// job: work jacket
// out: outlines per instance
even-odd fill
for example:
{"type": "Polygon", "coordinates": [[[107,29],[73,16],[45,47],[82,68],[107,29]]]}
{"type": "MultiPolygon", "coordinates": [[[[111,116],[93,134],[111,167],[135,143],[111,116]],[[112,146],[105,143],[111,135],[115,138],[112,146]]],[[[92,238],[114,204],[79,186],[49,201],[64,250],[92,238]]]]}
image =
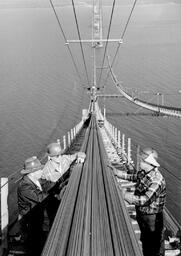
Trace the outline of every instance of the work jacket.
{"type": "Polygon", "coordinates": [[[31,210],[31,214],[35,212],[37,212],[34,214],[42,213],[42,210],[43,208],[41,204],[40,205],[47,196],[48,195],[44,192],[35,184],[33,182],[26,174],[21,180],[18,187],[17,192],[18,200],[18,204],[19,214],[23,216],[30,212],[31,210]]]}

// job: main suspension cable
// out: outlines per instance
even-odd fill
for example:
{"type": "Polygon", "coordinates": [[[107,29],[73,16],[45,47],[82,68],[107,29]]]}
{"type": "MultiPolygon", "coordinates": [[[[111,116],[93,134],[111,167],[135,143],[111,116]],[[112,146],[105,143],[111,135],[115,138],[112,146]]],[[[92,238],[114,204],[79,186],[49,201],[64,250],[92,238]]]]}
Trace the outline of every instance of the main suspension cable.
{"type": "MultiPolygon", "coordinates": [[[[128,26],[132,16],[134,10],[137,2],[137,0],[134,1],[134,2],[130,13],[125,26],[120,38],[123,40],[125,36],[128,26]]],[[[119,49],[121,45],[120,42],[117,47],[116,52],[113,58],[113,60],[111,64],[111,68],[112,68],[115,62],[119,49]]],[[[110,74],[110,70],[109,70],[106,77],[103,87],[106,86],[107,81],[110,74]]]]}
{"type": "Polygon", "coordinates": [[[81,50],[84,64],[85,69],[86,73],[87,81],[90,88],[90,86],[88,74],[87,68],[86,64],[85,57],[82,44],[81,39],[80,31],[79,28],[78,21],[75,8],[74,1],[75,0],[72,0],[72,5],[75,19],[76,23],[77,30],[80,43],[81,50]]]}
{"type": "Polygon", "coordinates": [[[108,45],[108,41],[110,34],[111,27],[112,21],[114,10],[115,4],[115,0],[113,2],[111,14],[109,25],[107,37],[106,44],[104,52],[104,53],[101,69],[101,73],[99,78],[98,87],[100,87],[101,78],[102,76],[103,68],[105,60],[105,58],[107,50],[108,45]]]}
{"type": "Polygon", "coordinates": [[[82,80],[77,66],[71,50],[69,44],[67,43],[67,39],[63,29],[60,21],[54,6],[52,0],[49,0],[51,6],[54,13],[60,29],[63,36],[66,44],[68,48],[69,52],[70,55],[75,69],[80,81],[80,84],[84,87],[85,87],[82,82],[82,80]]]}

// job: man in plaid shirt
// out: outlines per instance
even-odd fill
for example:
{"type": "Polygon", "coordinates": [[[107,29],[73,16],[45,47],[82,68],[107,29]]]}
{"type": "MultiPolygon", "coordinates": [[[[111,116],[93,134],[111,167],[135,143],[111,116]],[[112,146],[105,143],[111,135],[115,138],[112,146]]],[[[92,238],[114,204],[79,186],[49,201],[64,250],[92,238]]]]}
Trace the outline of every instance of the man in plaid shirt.
{"type": "Polygon", "coordinates": [[[150,148],[145,148],[140,155],[140,170],[135,174],[128,174],[124,172],[114,169],[114,173],[118,178],[125,179],[136,182],[134,194],[126,192],[123,196],[126,201],[131,204],[135,205],[137,216],[137,220],[140,228],[141,234],[142,247],[144,256],[160,256],[164,255],[163,227],[163,209],[165,204],[166,194],[166,185],[165,180],[159,170],[158,171],[159,164],[157,160],[158,155],[156,151],[150,148]]]}

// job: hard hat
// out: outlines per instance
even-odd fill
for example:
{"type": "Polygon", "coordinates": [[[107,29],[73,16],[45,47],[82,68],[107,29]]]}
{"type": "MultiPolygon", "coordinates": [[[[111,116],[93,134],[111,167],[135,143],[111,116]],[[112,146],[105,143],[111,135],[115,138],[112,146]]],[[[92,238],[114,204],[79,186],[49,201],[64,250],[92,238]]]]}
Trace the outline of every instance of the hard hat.
{"type": "Polygon", "coordinates": [[[159,167],[160,165],[157,161],[158,155],[157,151],[151,148],[147,148],[143,149],[140,155],[140,159],[141,159],[145,162],[150,164],[151,165],[156,166],[154,167],[159,167]]]}
{"type": "Polygon", "coordinates": [[[47,152],[50,157],[57,156],[59,156],[60,155],[62,151],[61,146],[57,143],[52,143],[48,145],[47,148],[47,152]]]}
{"type": "Polygon", "coordinates": [[[34,172],[42,169],[42,165],[40,161],[36,156],[32,156],[31,158],[26,159],[24,164],[24,168],[23,171],[22,169],[20,173],[23,174],[33,173],[34,172]]]}

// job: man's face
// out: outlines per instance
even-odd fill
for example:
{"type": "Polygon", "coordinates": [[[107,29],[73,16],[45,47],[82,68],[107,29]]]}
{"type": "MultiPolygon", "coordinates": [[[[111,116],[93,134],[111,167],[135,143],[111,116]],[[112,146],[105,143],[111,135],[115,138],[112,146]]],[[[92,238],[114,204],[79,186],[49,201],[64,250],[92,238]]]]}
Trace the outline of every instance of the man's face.
{"type": "Polygon", "coordinates": [[[153,168],[152,165],[148,164],[150,163],[144,162],[146,161],[142,158],[140,158],[140,167],[141,169],[147,171],[151,169],[149,168],[153,168]]]}
{"type": "Polygon", "coordinates": [[[51,159],[55,162],[59,162],[60,161],[61,155],[59,155],[51,157],[51,159]]]}
{"type": "Polygon", "coordinates": [[[142,170],[146,170],[144,169],[147,168],[148,164],[142,159],[140,159],[140,167],[142,170]]]}

